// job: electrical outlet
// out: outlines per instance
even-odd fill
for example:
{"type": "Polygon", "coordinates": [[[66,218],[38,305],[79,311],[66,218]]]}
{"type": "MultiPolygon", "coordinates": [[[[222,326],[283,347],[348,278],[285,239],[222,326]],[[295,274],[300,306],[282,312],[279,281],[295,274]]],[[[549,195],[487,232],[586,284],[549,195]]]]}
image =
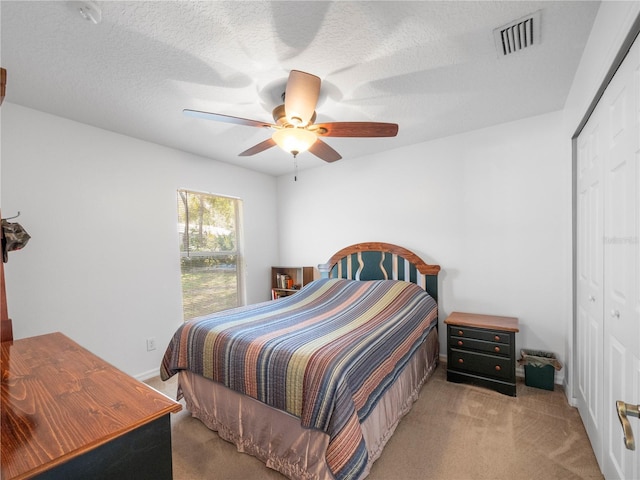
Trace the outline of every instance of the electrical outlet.
{"type": "Polygon", "coordinates": [[[151,338],[147,338],[146,342],[147,346],[147,351],[151,351],[156,350],[156,341],[155,337],[149,337],[151,338]]]}

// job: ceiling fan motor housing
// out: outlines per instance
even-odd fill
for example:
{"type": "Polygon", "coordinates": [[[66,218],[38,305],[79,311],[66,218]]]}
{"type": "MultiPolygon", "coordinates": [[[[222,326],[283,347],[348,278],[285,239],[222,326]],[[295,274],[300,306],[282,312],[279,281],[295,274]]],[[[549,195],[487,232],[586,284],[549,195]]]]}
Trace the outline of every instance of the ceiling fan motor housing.
{"type": "MultiPolygon", "coordinates": [[[[273,109],[272,114],[275,124],[282,127],[292,126],[296,127],[299,125],[290,123],[287,117],[284,104],[278,106],[273,109]]],[[[311,126],[315,122],[316,118],[316,112],[314,111],[312,116],[307,126],[311,126]]]]}

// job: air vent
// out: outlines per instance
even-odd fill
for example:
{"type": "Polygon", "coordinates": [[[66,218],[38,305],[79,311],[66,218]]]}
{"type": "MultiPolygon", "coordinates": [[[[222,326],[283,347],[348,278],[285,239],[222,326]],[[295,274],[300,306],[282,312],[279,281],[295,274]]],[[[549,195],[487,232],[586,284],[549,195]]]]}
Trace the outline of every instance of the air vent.
{"type": "Polygon", "coordinates": [[[540,11],[537,12],[509,23],[494,30],[494,36],[499,58],[507,56],[540,43],[540,11]]]}

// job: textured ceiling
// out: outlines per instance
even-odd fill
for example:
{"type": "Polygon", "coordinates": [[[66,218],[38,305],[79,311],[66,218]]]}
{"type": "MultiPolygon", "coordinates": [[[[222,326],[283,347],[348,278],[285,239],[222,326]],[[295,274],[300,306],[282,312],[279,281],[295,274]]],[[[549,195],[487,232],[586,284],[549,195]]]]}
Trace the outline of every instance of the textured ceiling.
{"type": "MultiPolygon", "coordinates": [[[[316,121],[380,121],[400,124],[397,138],[325,138],[326,142],[343,155],[342,163],[356,157],[562,109],[600,2],[566,1],[395,2],[314,2],[96,1],[103,19],[96,25],[80,17],[76,2],[0,1],[1,31],[1,65],[9,71],[6,101],[221,161],[275,175],[292,172],[292,156],[275,147],[252,157],[237,157],[238,153],[269,137],[272,131],[191,118],[181,114],[184,107],[271,122],[271,109],[280,104],[289,70],[296,69],[316,74],[323,80],[316,121]],[[542,43],[504,58],[498,56],[492,30],[540,9],[542,43]]],[[[300,170],[326,164],[308,152],[297,157],[300,170]]]]}

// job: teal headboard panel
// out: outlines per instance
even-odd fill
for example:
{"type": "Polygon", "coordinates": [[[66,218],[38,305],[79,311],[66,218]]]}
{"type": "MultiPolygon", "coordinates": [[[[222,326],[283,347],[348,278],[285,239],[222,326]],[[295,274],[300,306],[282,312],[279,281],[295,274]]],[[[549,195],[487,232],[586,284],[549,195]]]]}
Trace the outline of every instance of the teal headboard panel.
{"type": "Polygon", "coordinates": [[[414,253],[402,247],[392,244],[377,242],[367,242],[353,245],[345,248],[334,254],[326,264],[317,265],[323,278],[344,278],[358,280],[372,280],[385,279],[402,280],[417,284],[424,289],[437,301],[438,297],[437,293],[438,285],[437,276],[441,266],[427,264],[414,253]]]}

